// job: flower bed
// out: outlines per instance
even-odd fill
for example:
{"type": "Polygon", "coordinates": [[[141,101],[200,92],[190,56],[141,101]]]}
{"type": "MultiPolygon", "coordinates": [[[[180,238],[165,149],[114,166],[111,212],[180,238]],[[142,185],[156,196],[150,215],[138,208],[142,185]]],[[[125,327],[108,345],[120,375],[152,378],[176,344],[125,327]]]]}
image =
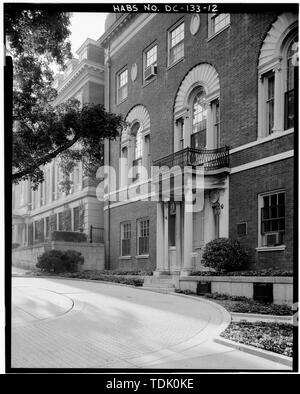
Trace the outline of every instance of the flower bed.
{"type": "Polygon", "coordinates": [[[267,270],[255,270],[249,271],[251,270],[243,271],[234,271],[223,273],[225,272],[211,271],[195,271],[191,273],[191,276],[272,276],[286,276],[290,277],[293,276],[293,272],[291,271],[274,270],[270,269],[269,270],[265,269],[267,270]]]}
{"type": "MultiPolygon", "coordinates": [[[[255,301],[252,299],[240,296],[230,296],[225,294],[213,293],[209,293],[204,295],[205,298],[211,299],[225,308],[229,312],[244,313],[261,314],[281,316],[292,316],[293,312],[291,307],[287,305],[280,305],[255,301]]],[[[191,295],[195,296],[196,294],[188,290],[180,291],[182,290],[176,290],[176,292],[182,293],[187,295],[191,295]]]]}
{"type": "Polygon", "coordinates": [[[293,353],[293,328],[292,324],[263,322],[232,322],[221,335],[223,337],[230,340],[259,348],[281,354],[287,356],[292,357],[293,353]]]}

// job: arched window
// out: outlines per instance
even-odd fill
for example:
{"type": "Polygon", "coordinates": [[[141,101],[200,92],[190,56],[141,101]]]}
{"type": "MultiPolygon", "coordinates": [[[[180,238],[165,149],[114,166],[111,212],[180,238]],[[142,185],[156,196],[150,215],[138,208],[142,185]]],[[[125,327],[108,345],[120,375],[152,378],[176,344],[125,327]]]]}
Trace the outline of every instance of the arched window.
{"type": "Polygon", "coordinates": [[[121,178],[120,185],[124,186],[128,185],[128,180],[135,181],[150,177],[150,175],[147,171],[150,166],[150,118],[147,109],[142,105],[137,105],[129,112],[126,118],[126,121],[129,126],[125,129],[123,131],[121,139],[121,169],[120,174],[121,178]]]}
{"type": "Polygon", "coordinates": [[[258,75],[259,79],[258,86],[258,138],[262,138],[275,133],[294,128],[294,100],[295,56],[297,56],[297,43],[298,39],[297,32],[297,15],[292,13],[282,13],[276,20],[267,34],[260,51],[258,66],[258,75]]]}
{"type": "Polygon", "coordinates": [[[287,52],[286,63],[287,70],[286,77],[286,81],[285,104],[285,129],[289,129],[294,127],[294,97],[295,75],[295,65],[296,61],[295,57],[295,53],[298,47],[298,37],[294,37],[291,41],[288,48],[287,52]]]}
{"type": "Polygon", "coordinates": [[[180,85],[175,101],[174,110],[174,150],[178,151],[190,146],[195,149],[214,149],[219,147],[220,143],[220,130],[219,96],[220,92],[219,77],[214,67],[206,63],[204,63],[195,67],[189,72],[180,85]]]}

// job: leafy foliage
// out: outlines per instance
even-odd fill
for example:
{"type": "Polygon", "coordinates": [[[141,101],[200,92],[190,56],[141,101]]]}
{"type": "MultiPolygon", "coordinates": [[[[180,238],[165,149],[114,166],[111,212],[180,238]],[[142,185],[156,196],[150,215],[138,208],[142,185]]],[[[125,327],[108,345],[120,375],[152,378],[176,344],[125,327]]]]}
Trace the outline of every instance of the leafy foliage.
{"type": "Polygon", "coordinates": [[[232,270],[232,271],[242,269],[246,266],[247,262],[247,254],[238,241],[225,238],[221,238],[210,241],[206,244],[203,255],[203,264],[208,267],[215,269],[218,271],[224,272],[232,270]]]}
{"type": "Polygon", "coordinates": [[[81,253],[73,250],[68,250],[64,252],[60,250],[51,250],[46,252],[45,252],[40,256],[38,258],[38,262],[36,265],[37,268],[41,269],[41,271],[46,272],[60,273],[63,272],[76,272],[79,265],[84,263],[84,258],[81,253]]]}
{"type": "Polygon", "coordinates": [[[263,276],[261,277],[269,276],[273,277],[276,276],[276,277],[280,276],[289,277],[293,276],[293,271],[287,270],[267,269],[263,269],[265,270],[253,270],[233,271],[229,271],[225,273],[224,272],[214,271],[193,271],[190,276],[224,276],[222,275],[231,276],[263,276]]]}
{"type": "Polygon", "coordinates": [[[207,293],[204,297],[212,299],[222,305],[226,309],[230,312],[243,313],[248,313],[261,314],[281,316],[290,316],[293,314],[291,306],[286,305],[279,305],[271,303],[261,302],[245,297],[241,296],[230,296],[225,294],[213,293],[207,293]]]}
{"type": "Polygon", "coordinates": [[[87,237],[85,233],[68,231],[53,231],[51,235],[51,240],[53,241],[72,242],[77,242],[75,243],[82,242],[87,242],[87,237]]]}
{"type": "Polygon", "coordinates": [[[264,322],[246,322],[232,322],[221,335],[224,338],[248,345],[257,347],[266,350],[292,357],[293,355],[293,327],[291,324],[264,322]]]}
{"type": "Polygon", "coordinates": [[[51,106],[57,95],[57,91],[52,87],[53,81],[52,65],[56,64],[64,69],[66,61],[72,57],[69,39],[70,14],[65,12],[57,12],[40,9],[22,9],[11,4],[6,4],[4,10],[5,22],[6,46],[13,59],[13,155],[12,160],[13,172],[12,179],[16,184],[21,180],[30,179],[34,190],[43,181],[44,175],[41,167],[56,157],[60,156],[63,173],[63,180],[60,186],[62,190],[68,191],[70,187],[69,174],[76,162],[83,161],[84,170],[86,175],[95,174],[96,170],[103,162],[103,140],[106,138],[115,139],[123,126],[123,120],[121,116],[107,113],[102,105],[86,104],[81,108],[78,100],[72,99],[55,107],[51,106]]]}

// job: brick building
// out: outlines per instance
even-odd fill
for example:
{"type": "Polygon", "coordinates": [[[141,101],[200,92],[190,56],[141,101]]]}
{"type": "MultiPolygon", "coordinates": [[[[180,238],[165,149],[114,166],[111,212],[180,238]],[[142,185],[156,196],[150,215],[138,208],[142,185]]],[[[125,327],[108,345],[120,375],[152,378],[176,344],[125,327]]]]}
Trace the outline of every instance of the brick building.
{"type": "MultiPolygon", "coordinates": [[[[12,242],[24,247],[49,241],[51,232],[56,230],[73,231],[82,231],[86,233],[89,240],[91,226],[103,227],[103,204],[96,197],[96,180],[84,175],[80,161],[70,175],[70,183],[71,187],[68,193],[59,190],[62,179],[62,173],[59,167],[59,159],[57,158],[43,167],[45,181],[39,185],[38,190],[32,191],[29,179],[13,186],[13,221],[12,242]]],[[[89,103],[104,104],[104,51],[95,40],[87,39],[77,51],[78,57],[69,60],[65,72],[55,75],[54,86],[57,90],[58,96],[53,104],[57,105],[73,97],[77,98],[82,104],[89,103]]],[[[95,231],[94,240],[99,242],[100,232],[98,235],[95,231]]]]}
{"type": "Polygon", "coordinates": [[[277,268],[289,270],[293,265],[293,227],[294,109],[295,63],[298,35],[297,13],[283,13],[239,14],[109,14],[106,23],[106,31],[98,41],[105,49],[106,86],[105,103],[108,110],[125,115],[128,125],[117,142],[107,142],[105,154],[107,165],[115,168],[115,174],[109,174],[104,212],[107,269],[154,270],[158,273],[188,274],[193,270],[202,269],[201,258],[205,244],[216,237],[228,237],[237,239],[250,250],[252,268],[277,268]],[[170,196],[152,201],[153,190],[162,190],[163,176],[147,171],[152,165],[172,167],[176,165],[179,171],[188,165],[189,169],[182,178],[184,183],[182,201],[174,200],[174,173],[169,188],[170,196]],[[202,172],[202,188],[194,188],[197,166],[202,172]],[[200,208],[191,213],[187,204],[191,195],[200,208]]]}

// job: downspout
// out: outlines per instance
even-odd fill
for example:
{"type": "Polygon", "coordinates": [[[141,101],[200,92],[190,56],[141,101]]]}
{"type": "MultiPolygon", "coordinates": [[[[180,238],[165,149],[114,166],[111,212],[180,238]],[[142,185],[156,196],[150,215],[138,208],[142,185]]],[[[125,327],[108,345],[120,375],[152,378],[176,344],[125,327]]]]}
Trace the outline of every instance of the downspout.
{"type": "MultiPolygon", "coordinates": [[[[108,139],[107,161],[108,167],[108,190],[107,211],[107,241],[106,262],[105,266],[106,269],[110,269],[110,148],[111,144],[110,143],[110,139],[108,139]]],[[[106,62],[107,66],[107,79],[106,83],[107,91],[107,102],[106,109],[109,113],[111,108],[110,101],[110,70],[111,66],[110,53],[110,48],[108,45],[107,52],[107,58],[106,62]]]]}

